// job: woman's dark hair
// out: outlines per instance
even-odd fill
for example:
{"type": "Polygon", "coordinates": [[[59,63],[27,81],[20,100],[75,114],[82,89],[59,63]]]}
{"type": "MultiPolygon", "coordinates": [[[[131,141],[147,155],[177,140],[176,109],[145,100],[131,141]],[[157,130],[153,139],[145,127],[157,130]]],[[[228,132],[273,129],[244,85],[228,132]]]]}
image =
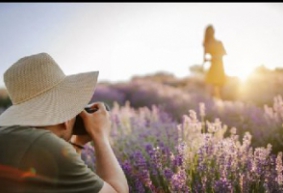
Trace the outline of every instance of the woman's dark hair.
{"type": "Polygon", "coordinates": [[[214,40],[214,35],[215,31],[213,26],[212,25],[208,25],[206,28],[204,38],[203,46],[205,46],[209,41],[214,40]]]}

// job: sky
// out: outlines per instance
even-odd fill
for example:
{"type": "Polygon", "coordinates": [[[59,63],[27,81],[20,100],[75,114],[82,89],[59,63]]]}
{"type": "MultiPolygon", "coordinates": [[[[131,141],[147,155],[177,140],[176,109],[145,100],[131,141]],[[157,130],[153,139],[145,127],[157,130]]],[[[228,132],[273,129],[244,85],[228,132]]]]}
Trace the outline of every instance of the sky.
{"type": "Polygon", "coordinates": [[[202,43],[206,26],[210,24],[214,26],[216,39],[221,40],[227,52],[224,58],[225,69],[228,75],[242,77],[247,76],[255,67],[263,65],[271,69],[278,67],[283,67],[283,3],[170,3],[165,3],[0,3],[0,87],[4,87],[3,73],[15,62],[22,57],[43,52],[50,54],[67,75],[90,71],[99,71],[99,81],[118,82],[128,81],[134,76],[142,76],[159,72],[171,73],[178,78],[190,76],[189,66],[203,63],[203,50],[202,43]]]}

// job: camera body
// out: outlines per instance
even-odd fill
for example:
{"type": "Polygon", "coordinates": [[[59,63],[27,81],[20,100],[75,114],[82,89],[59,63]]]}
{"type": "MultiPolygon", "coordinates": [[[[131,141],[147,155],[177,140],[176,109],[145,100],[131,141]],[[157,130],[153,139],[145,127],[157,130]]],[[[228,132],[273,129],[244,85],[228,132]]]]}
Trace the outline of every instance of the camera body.
{"type": "MultiPolygon", "coordinates": [[[[73,135],[88,135],[87,131],[86,131],[84,123],[82,117],[79,115],[77,115],[76,118],[73,130],[73,135]]],[[[99,109],[96,107],[91,107],[91,105],[89,105],[83,109],[86,111],[86,112],[91,114],[97,111],[99,109]]],[[[105,103],[104,104],[105,106],[107,111],[111,111],[110,110],[109,106],[105,103]]]]}

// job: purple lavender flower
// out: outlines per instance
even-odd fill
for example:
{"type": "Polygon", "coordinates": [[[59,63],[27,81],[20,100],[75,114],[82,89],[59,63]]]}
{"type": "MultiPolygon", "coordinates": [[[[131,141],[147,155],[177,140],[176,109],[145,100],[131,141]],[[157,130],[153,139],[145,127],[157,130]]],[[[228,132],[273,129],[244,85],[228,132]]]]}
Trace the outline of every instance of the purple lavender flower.
{"type": "MultiPolygon", "coordinates": [[[[260,132],[256,133],[261,136],[261,129],[273,124],[258,119],[263,115],[253,109],[249,111],[244,111],[248,108],[244,104],[240,104],[221,102],[216,105],[212,103],[204,103],[211,105],[206,107],[205,120],[200,120],[198,114],[192,110],[186,112],[181,123],[175,120],[165,112],[166,108],[162,108],[154,105],[150,108],[146,107],[135,109],[130,106],[128,102],[124,107],[117,104],[113,106],[111,113],[113,134],[110,136],[114,151],[127,177],[130,187],[131,192],[160,192],[164,193],[179,192],[226,192],[237,191],[247,192],[251,191],[262,192],[280,192],[281,188],[278,182],[282,182],[280,175],[280,162],[276,160],[276,156],[272,152],[272,145],[267,145],[254,148],[254,140],[261,140],[252,138],[254,131],[243,133],[243,128],[235,127],[244,125],[258,127],[260,132]],[[206,130],[202,130],[204,125],[201,122],[206,122],[206,130]],[[224,133],[230,128],[230,135],[224,133]],[[247,117],[251,118],[250,122],[246,123],[247,117]],[[217,110],[221,108],[221,112],[217,110]],[[228,123],[228,127],[224,122],[228,123]],[[213,112],[215,112],[211,118],[213,112]]],[[[142,92],[149,91],[145,85],[142,92]]],[[[166,95],[168,101],[173,94],[166,95]]],[[[142,86],[143,83],[136,83],[136,86],[142,86]]],[[[269,136],[271,136],[271,131],[266,131],[269,136]]],[[[155,91],[157,95],[162,93],[155,91]]],[[[151,92],[155,86],[152,85],[151,92]]],[[[281,110],[278,106],[276,109],[281,110]]]]}
{"type": "Polygon", "coordinates": [[[232,190],[232,186],[231,184],[227,178],[221,178],[215,182],[215,184],[214,189],[216,193],[230,192],[234,191],[232,190]]]}
{"type": "Polygon", "coordinates": [[[282,162],[282,152],[279,152],[279,153],[276,159],[276,167],[277,175],[276,180],[279,186],[282,187],[283,187],[283,177],[282,173],[283,169],[282,162]]]}

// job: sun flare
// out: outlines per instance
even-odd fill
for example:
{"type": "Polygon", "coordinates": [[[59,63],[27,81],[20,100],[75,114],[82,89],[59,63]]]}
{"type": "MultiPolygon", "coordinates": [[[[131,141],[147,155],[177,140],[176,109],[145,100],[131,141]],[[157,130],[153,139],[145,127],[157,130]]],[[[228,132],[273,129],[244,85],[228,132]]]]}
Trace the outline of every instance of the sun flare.
{"type": "Polygon", "coordinates": [[[229,76],[233,76],[239,78],[239,79],[241,82],[245,82],[252,73],[253,71],[253,69],[251,68],[238,67],[240,66],[232,68],[227,68],[227,75],[229,76]]]}

